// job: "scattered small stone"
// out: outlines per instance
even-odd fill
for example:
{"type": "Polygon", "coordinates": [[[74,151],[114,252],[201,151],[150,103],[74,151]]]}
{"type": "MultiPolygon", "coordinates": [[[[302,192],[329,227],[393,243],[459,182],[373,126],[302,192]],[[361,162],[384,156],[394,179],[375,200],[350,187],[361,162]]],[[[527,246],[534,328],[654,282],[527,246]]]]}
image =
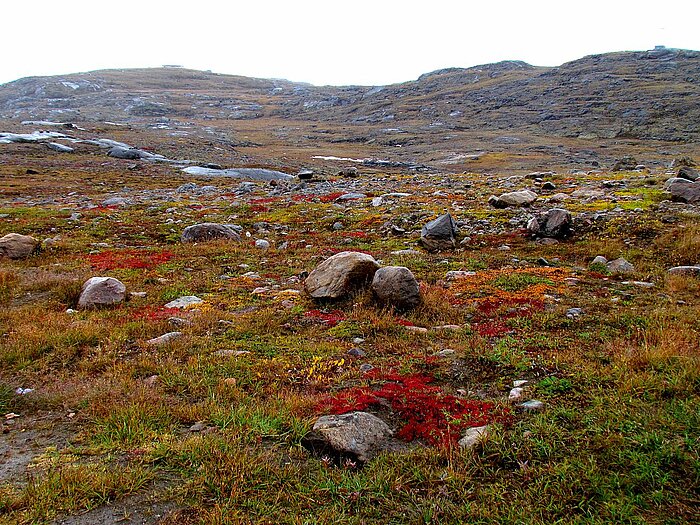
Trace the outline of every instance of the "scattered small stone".
{"type": "Polygon", "coordinates": [[[544,407],[544,402],[537,400],[530,400],[519,405],[519,407],[526,411],[541,411],[544,407]]]}
{"type": "Polygon", "coordinates": [[[349,349],[347,352],[348,355],[356,357],[361,357],[365,356],[365,352],[362,349],[356,347],[349,349]]]}
{"type": "Polygon", "coordinates": [[[207,429],[207,423],[203,421],[199,421],[195,423],[190,427],[189,427],[188,431],[192,433],[196,433],[201,432],[207,429]]]}
{"type": "Polygon", "coordinates": [[[462,438],[458,442],[459,447],[465,449],[472,448],[488,437],[490,428],[488,424],[480,427],[474,427],[467,430],[462,438]]]}
{"type": "Polygon", "coordinates": [[[149,340],[148,339],[147,344],[154,346],[160,346],[168,344],[180,338],[184,335],[182,332],[176,331],[174,332],[170,332],[149,340]]]}
{"type": "Polygon", "coordinates": [[[604,256],[597,255],[592,261],[591,264],[594,265],[607,265],[608,261],[604,256]]]}
{"type": "Polygon", "coordinates": [[[515,380],[513,383],[513,387],[522,387],[529,383],[529,381],[527,380],[515,380]]]}
{"type": "Polygon", "coordinates": [[[566,313],[566,317],[570,319],[574,319],[580,317],[583,313],[583,312],[582,308],[569,308],[566,313]]]}
{"type": "Polygon", "coordinates": [[[373,365],[366,363],[360,365],[359,370],[364,373],[366,373],[374,369],[375,368],[373,365]]]}
{"type": "Polygon", "coordinates": [[[157,384],[159,381],[159,376],[157,375],[151,375],[143,380],[144,385],[150,388],[154,388],[157,384]]]}
{"type": "Polygon", "coordinates": [[[415,326],[405,326],[404,328],[408,331],[417,333],[424,334],[428,332],[428,329],[423,327],[415,326]]]}
{"type": "Polygon", "coordinates": [[[255,247],[259,249],[266,250],[270,248],[270,242],[264,239],[259,239],[255,241],[255,247]]]}
{"type": "Polygon", "coordinates": [[[196,296],[183,296],[170,302],[165,304],[165,308],[185,309],[191,306],[203,303],[203,300],[196,296]]]}
{"type": "Polygon", "coordinates": [[[524,388],[520,387],[515,387],[510,390],[508,398],[511,401],[519,400],[522,397],[524,392],[524,388]]]}
{"type": "Polygon", "coordinates": [[[635,267],[630,263],[621,257],[607,263],[606,266],[607,270],[612,274],[625,274],[630,273],[635,271],[635,267]]]}
{"type": "Polygon", "coordinates": [[[457,352],[453,349],[445,349],[433,354],[437,357],[448,357],[452,356],[457,352]]]}

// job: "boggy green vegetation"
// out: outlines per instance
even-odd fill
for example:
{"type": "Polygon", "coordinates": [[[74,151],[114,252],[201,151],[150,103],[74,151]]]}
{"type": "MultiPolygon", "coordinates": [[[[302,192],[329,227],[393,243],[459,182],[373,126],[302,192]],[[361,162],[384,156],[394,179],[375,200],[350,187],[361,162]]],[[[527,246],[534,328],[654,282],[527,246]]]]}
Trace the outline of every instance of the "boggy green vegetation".
{"type": "MultiPolygon", "coordinates": [[[[700,224],[683,214],[674,223],[662,224],[652,209],[658,194],[639,189],[645,210],[623,225],[613,221],[556,245],[536,245],[517,232],[477,235],[459,250],[434,254],[392,254],[414,244],[414,239],[389,235],[381,229],[390,212],[351,204],[344,210],[323,199],[266,201],[260,185],[251,197],[218,202],[182,201],[82,210],[79,222],[57,206],[6,206],[0,234],[16,231],[41,237],[61,235],[52,247],[24,261],[0,261],[0,413],[20,416],[3,422],[2,454],[12,457],[22,436],[43,432],[52,437],[16,470],[0,469],[0,523],[40,523],[110,505],[145,497],[169,510],[158,523],[456,523],[696,523],[700,491],[700,380],[698,279],[666,275],[668,266],[700,262],[700,224]],[[381,387],[383,377],[427,377],[440,396],[489,403],[495,415],[489,437],[474,449],[459,449],[454,439],[409,441],[404,450],[384,452],[363,466],[312,455],[300,444],[315,420],[347,391],[381,387]],[[367,251],[385,264],[409,265],[422,285],[423,305],[408,314],[378,308],[367,292],[333,305],[314,303],[302,293],[299,275],[340,249],[367,251]],[[112,309],[73,312],[83,280],[94,275],[112,275],[140,294],[112,309]],[[177,241],[185,225],[203,221],[235,222],[252,233],[256,222],[266,221],[278,227],[237,244],[218,241],[187,246],[177,241]],[[527,396],[545,402],[542,412],[523,412],[507,399],[513,380],[528,379],[527,396]],[[622,278],[588,265],[597,254],[633,260],[637,271],[622,278]],[[182,295],[198,295],[205,303],[186,311],[167,310],[163,304],[182,295]],[[147,340],[177,329],[185,335],[164,346],[148,345],[147,340]],[[448,270],[476,271],[474,277],[450,282],[444,277],[448,270]],[[266,237],[274,247],[263,252],[252,244],[255,237],[266,237]],[[583,309],[581,316],[565,316],[572,306],[583,309]],[[631,280],[655,282],[654,288],[637,286],[631,280]],[[539,256],[553,262],[555,267],[538,266],[539,256]],[[352,347],[362,348],[362,358],[347,353],[352,347]],[[183,318],[184,324],[172,327],[169,317],[183,318]],[[370,374],[359,369],[362,363],[374,366],[370,374]],[[19,396],[16,387],[34,389],[19,396]]],[[[506,223],[512,212],[485,208],[486,189],[473,177],[473,195],[430,199],[417,197],[400,202],[392,214],[422,213],[430,219],[449,204],[461,207],[457,215],[506,223]]],[[[382,405],[370,405],[399,429],[407,418],[382,405]]]]}

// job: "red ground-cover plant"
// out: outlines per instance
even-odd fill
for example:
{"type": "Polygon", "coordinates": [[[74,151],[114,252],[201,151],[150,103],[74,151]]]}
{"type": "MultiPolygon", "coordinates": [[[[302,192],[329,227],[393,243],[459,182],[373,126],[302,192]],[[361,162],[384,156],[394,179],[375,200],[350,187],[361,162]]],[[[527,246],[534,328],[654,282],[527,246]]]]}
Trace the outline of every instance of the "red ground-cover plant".
{"type": "Polygon", "coordinates": [[[346,319],[344,313],[338,310],[334,310],[330,312],[323,312],[319,310],[311,310],[304,313],[304,316],[307,318],[317,320],[323,324],[331,328],[336,326],[337,324],[346,319]]]}
{"type": "Polygon", "coordinates": [[[108,250],[95,254],[88,255],[87,258],[93,269],[101,271],[119,269],[151,269],[170,260],[176,256],[170,251],[151,251],[131,249],[125,250],[108,250]]]}
{"type": "Polygon", "coordinates": [[[364,238],[368,237],[368,233],[366,232],[361,231],[358,231],[354,232],[348,232],[344,235],[346,235],[353,238],[364,238]]]}
{"type": "Polygon", "coordinates": [[[320,197],[320,201],[326,203],[332,202],[339,198],[341,196],[345,194],[347,192],[334,192],[320,197]]]}
{"type": "Polygon", "coordinates": [[[254,198],[249,201],[252,204],[267,204],[279,202],[281,201],[281,197],[267,197],[263,198],[254,198]]]}
{"type": "Polygon", "coordinates": [[[410,321],[405,319],[399,318],[396,321],[397,324],[402,326],[409,327],[416,326],[410,321]]]}
{"type": "Polygon", "coordinates": [[[295,202],[311,202],[317,197],[314,195],[298,194],[292,196],[292,200],[295,202]]]}
{"type": "Polygon", "coordinates": [[[405,422],[396,435],[399,439],[409,442],[418,439],[432,445],[450,447],[457,442],[465,429],[483,425],[497,421],[507,422],[509,415],[506,410],[497,410],[493,403],[484,401],[463,399],[444,393],[440,387],[432,384],[433,377],[423,374],[402,375],[390,373],[385,375],[375,374],[376,378],[384,381],[379,388],[373,389],[369,387],[348,389],[325,401],[319,406],[333,414],[341,414],[353,411],[363,411],[371,407],[388,406],[405,422]]]}
{"type": "Polygon", "coordinates": [[[145,306],[134,310],[131,314],[131,320],[135,320],[158,321],[166,319],[170,317],[177,316],[182,314],[182,310],[175,308],[170,308],[149,306],[145,306]]]}

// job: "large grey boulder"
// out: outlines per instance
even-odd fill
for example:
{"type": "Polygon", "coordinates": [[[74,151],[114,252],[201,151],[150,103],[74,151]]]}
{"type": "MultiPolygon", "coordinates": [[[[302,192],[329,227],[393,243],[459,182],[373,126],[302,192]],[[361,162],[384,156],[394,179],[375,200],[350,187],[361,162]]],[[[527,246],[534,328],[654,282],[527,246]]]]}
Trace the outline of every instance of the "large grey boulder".
{"type": "Polygon", "coordinates": [[[524,206],[528,206],[534,202],[537,198],[537,194],[529,190],[518,191],[505,193],[497,197],[492,195],[487,202],[496,208],[502,208],[524,206]]]}
{"type": "Polygon", "coordinates": [[[421,299],[419,285],[411,271],[407,267],[393,266],[387,266],[376,271],[371,286],[372,291],[378,300],[382,303],[400,310],[406,310],[414,308],[420,304],[421,299]]]}
{"type": "Polygon", "coordinates": [[[92,277],[83,284],[82,291],[79,297],[78,303],[78,307],[84,309],[110,306],[123,302],[126,296],[126,286],[120,281],[111,277],[92,277]]]}
{"type": "Polygon", "coordinates": [[[20,259],[28,257],[37,250],[40,244],[38,240],[30,236],[14,233],[10,233],[0,238],[0,257],[6,257],[12,259],[20,259]]]}
{"type": "Polygon", "coordinates": [[[392,431],[384,421],[369,413],[363,412],[353,412],[348,414],[323,416],[316,421],[311,432],[304,438],[304,444],[313,450],[319,452],[329,451],[340,456],[350,456],[362,462],[368,461],[383,449],[392,435],[392,431]]]}
{"type": "Polygon", "coordinates": [[[379,265],[374,258],[367,254],[347,251],[338,253],[327,259],[311,272],[305,281],[305,289],[310,296],[316,299],[336,299],[344,297],[355,291],[364,287],[371,281],[375,273],[379,269],[379,265]]]}
{"type": "Polygon", "coordinates": [[[696,182],[687,182],[675,181],[666,185],[666,190],[670,192],[673,200],[674,201],[689,203],[695,203],[700,202],[700,181],[696,182]]]}
{"type": "Polygon", "coordinates": [[[241,237],[231,226],[215,223],[202,223],[189,226],[182,232],[181,239],[182,242],[199,242],[208,241],[216,239],[229,239],[235,241],[241,241],[241,237]]]}
{"type": "Polygon", "coordinates": [[[567,210],[560,208],[553,208],[541,215],[533,218],[528,222],[527,227],[530,234],[539,237],[543,237],[563,239],[571,235],[571,229],[573,222],[571,214],[567,210]]]}
{"type": "Polygon", "coordinates": [[[455,237],[459,233],[454,220],[449,213],[446,213],[423,226],[421,233],[420,244],[429,251],[437,251],[453,249],[456,245],[455,237]]]}

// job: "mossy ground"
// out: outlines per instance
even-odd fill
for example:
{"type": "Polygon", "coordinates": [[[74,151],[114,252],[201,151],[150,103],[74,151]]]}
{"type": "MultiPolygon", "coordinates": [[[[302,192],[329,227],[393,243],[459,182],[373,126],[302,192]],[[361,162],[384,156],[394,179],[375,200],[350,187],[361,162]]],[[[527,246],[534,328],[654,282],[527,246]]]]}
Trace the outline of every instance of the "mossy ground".
{"type": "MultiPolygon", "coordinates": [[[[12,195],[56,198],[56,188],[98,198],[106,193],[98,183],[136,190],[177,187],[183,180],[156,167],[153,178],[142,173],[62,169],[53,177],[23,175],[21,169],[4,167],[2,219],[0,234],[12,231],[57,239],[52,247],[24,261],[0,261],[0,411],[21,416],[4,424],[12,436],[44,413],[56,414],[55,431],[72,435],[68,446],[45,450],[28,464],[25,475],[1,480],[0,522],[45,523],[158,487],[157,498],[177,506],[161,523],[696,523],[700,484],[700,283],[692,278],[668,277],[664,271],[671,265],[699,263],[700,243],[698,220],[681,216],[673,224],[662,224],[654,211],[660,191],[642,185],[617,193],[625,208],[642,208],[633,221],[608,221],[603,228],[548,247],[533,243],[507,225],[514,212],[488,209],[484,203],[494,188],[481,185],[478,174],[452,175],[453,180],[471,184],[466,191],[433,195],[429,176],[383,175],[388,187],[414,195],[396,202],[394,209],[369,207],[367,200],[342,206],[323,198],[268,197],[262,183],[252,195],[213,200],[191,196],[114,208],[77,209],[66,197],[42,205],[9,203],[12,195]],[[384,453],[360,468],[313,456],[300,445],[315,417],[328,411],[328,401],[346,391],[380,384],[394,376],[427,376],[440,395],[490,402],[497,414],[490,438],[475,450],[461,451],[450,441],[434,446],[427,440],[414,441],[406,451],[384,453]],[[334,305],[317,305],[302,293],[299,275],[339,250],[365,250],[385,263],[407,265],[421,282],[424,305],[405,315],[377,307],[367,293],[334,305]],[[486,219],[502,226],[503,234],[476,235],[463,249],[438,254],[396,255],[392,251],[415,247],[415,238],[388,235],[381,226],[394,216],[413,217],[409,231],[448,208],[459,218],[486,219]],[[72,313],[82,281],[95,274],[117,277],[132,291],[147,293],[113,309],[72,313]],[[220,242],[184,246],[177,240],[185,225],[203,222],[235,222],[254,234],[239,244],[220,242]],[[518,379],[530,380],[528,395],[546,402],[542,413],[523,413],[507,402],[508,389],[518,379]],[[614,277],[587,268],[597,254],[630,259],[638,269],[632,276],[614,277]],[[206,302],[195,310],[174,313],[162,305],[182,295],[197,295],[206,302]],[[177,328],[185,337],[160,348],[145,341],[177,328]],[[448,270],[473,270],[474,276],[452,282],[444,280],[448,270]],[[269,239],[274,248],[261,252],[252,242],[257,237],[269,239]],[[171,315],[191,321],[183,328],[169,325],[171,315]],[[583,308],[582,316],[571,319],[564,314],[571,307],[583,308]],[[271,223],[267,233],[255,234],[258,222],[271,223]],[[622,281],[654,281],[652,289],[622,281]],[[361,346],[365,357],[347,355],[354,346],[361,346]],[[555,263],[555,267],[539,267],[539,256],[555,263]],[[16,387],[35,389],[24,396],[13,393],[16,387]],[[204,422],[200,433],[187,430],[196,422],[204,422]],[[360,364],[372,364],[373,374],[361,372],[360,364]],[[450,357],[434,356],[444,349],[456,350],[450,357]],[[428,328],[426,333],[411,331],[410,325],[428,328]],[[434,328],[459,324],[457,331],[434,328]]],[[[223,189],[229,181],[212,181],[223,189]]]]}

